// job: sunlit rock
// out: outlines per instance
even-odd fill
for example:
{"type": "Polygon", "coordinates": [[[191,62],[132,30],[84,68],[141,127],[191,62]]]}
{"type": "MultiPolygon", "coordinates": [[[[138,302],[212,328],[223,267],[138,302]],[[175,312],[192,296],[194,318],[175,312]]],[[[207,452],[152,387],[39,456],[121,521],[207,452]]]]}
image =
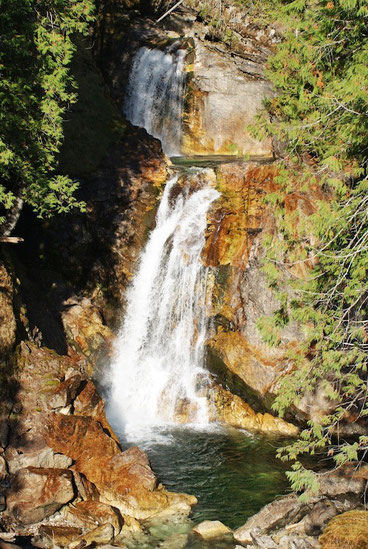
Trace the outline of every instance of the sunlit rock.
{"type": "Polygon", "coordinates": [[[333,549],[337,547],[343,549],[352,547],[357,548],[366,548],[368,545],[368,511],[364,510],[358,510],[354,511],[350,511],[333,518],[328,524],[323,534],[319,539],[320,549],[333,549]]]}
{"type": "Polygon", "coordinates": [[[263,107],[263,100],[271,95],[270,85],[263,79],[255,79],[246,75],[240,71],[232,58],[215,51],[196,39],[195,44],[195,61],[190,67],[191,72],[187,87],[184,116],[184,129],[182,150],[184,154],[248,154],[268,157],[272,157],[272,149],[270,140],[260,141],[251,136],[248,126],[255,122],[255,116],[263,107]]]}
{"type": "Polygon", "coordinates": [[[190,507],[196,502],[196,498],[182,494],[169,493],[161,486],[157,487],[157,479],[150,468],[147,456],[136,447],[122,452],[116,442],[105,433],[100,424],[91,418],[76,416],[66,416],[51,413],[45,437],[48,444],[55,451],[61,451],[76,462],[73,467],[95,485],[100,494],[100,501],[116,507],[124,514],[130,515],[136,518],[146,518],[154,514],[169,512],[186,514],[190,511],[190,507]]]}
{"type": "Polygon", "coordinates": [[[69,544],[69,549],[75,549],[80,546],[85,547],[105,544],[110,542],[114,536],[114,528],[110,523],[106,523],[97,527],[90,531],[80,536],[69,544]]]}
{"type": "Polygon", "coordinates": [[[193,532],[205,540],[210,540],[210,539],[222,537],[233,533],[229,528],[219,521],[211,521],[207,520],[202,522],[193,528],[193,532]]]}
{"type": "Polygon", "coordinates": [[[209,406],[210,420],[230,425],[239,428],[252,431],[258,431],[263,433],[278,434],[292,436],[297,435],[298,431],[297,427],[279,418],[266,414],[257,413],[245,402],[239,397],[226,390],[216,383],[211,383],[205,391],[209,406]]]}
{"type": "Polygon", "coordinates": [[[60,547],[68,547],[70,543],[80,536],[82,533],[82,529],[77,527],[71,526],[63,526],[47,525],[45,524],[40,527],[38,534],[35,540],[38,547],[43,547],[47,548],[56,545],[60,547]]]}
{"type": "Polygon", "coordinates": [[[108,523],[112,525],[114,534],[114,536],[120,533],[122,527],[123,521],[122,517],[118,511],[110,506],[104,503],[96,501],[89,501],[85,501],[76,503],[72,506],[70,506],[68,512],[72,515],[73,519],[80,523],[84,527],[93,530],[97,525],[101,526],[108,523]]]}

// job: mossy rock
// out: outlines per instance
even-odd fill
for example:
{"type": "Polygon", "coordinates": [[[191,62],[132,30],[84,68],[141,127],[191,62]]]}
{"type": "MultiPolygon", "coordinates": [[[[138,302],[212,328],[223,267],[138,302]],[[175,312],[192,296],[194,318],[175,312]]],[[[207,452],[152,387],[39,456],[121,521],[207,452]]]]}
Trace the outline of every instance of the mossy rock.
{"type": "Polygon", "coordinates": [[[350,511],[337,516],[330,521],[319,539],[321,549],[368,549],[368,511],[350,511]]]}

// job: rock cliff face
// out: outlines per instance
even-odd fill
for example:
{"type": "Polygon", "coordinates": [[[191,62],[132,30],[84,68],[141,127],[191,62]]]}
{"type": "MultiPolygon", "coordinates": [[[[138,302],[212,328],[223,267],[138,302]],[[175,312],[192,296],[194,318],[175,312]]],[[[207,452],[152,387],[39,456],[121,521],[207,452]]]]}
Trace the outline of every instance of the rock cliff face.
{"type": "Polygon", "coordinates": [[[271,95],[270,85],[260,76],[244,75],[231,57],[215,51],[206,41],[202,41],[195,37],[194,42],[194,62],[188,66],[188,81],[185,105],[183,142],[182,149],[184,154],[247,154],[259,156],[272,157],[272,149],[270,141],[260,141],[252,137],[248,128],[254,121],[256,115],[262,108],[263,99],[271,95]]]}
{"type": "Polygon", "coordinates": [[[265,234],[277,236],[272,214],[263,201],[266,194],[275,190],[275,178],[278,168],[272,164],[237,163],[220,166],[217,170],[217,186],[221,193],[221,197],[215,204],[210,217],[207,241],[203,254],[203,260],[207,266],[215,267],[212,313],[216,327],[214,335],[209,341],[208,366],[226,384],[234,391],[262,408],[269,408],[279,378],[287,372],[291,366],[285,358],[285,350],[301,336],[297,326],[291,326],[284,330],[280,347],[276,348],[265,345],[257,328],[257,321],[261,316],[270,314],[277,309],[278,305],[269,287],[261,268],[261,263],[264,252],[262,244],[265,234]]]}

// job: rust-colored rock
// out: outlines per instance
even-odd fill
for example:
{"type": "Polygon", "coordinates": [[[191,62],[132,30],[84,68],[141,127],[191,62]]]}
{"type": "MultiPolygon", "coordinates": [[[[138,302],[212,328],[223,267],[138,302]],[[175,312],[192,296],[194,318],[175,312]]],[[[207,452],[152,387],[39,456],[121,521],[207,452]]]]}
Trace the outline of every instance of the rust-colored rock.
{"type": "Polygon", "coordinates": [[[122,517],[118,511],[105,503],[94,501],[87,501],[89,500],[77,503],[69,507],[69,513],[84,527],[90,530],[95,528],[97,524],[100,526],[107,523],[111,524],[113,527],[115,536],[119,533],[122,527],[123,521],[122,517]]]}
{"type": "Polygon", "coordinates": [[[63,469],[48,469],[29,467],[18,471],[12,480],[10,489],[7,495],[7,512],[11,518],[22,525],[26,525],[39,522],[53,514],[64,505],[69,502],[74,498],[74,491],[71,471],[63,469]]]}
{"type": "Polygon", "coordinates": [[[104,403],[97,391],[95,385],[92,381],[88,380],[83,389],[74,401],[74,414],[77,415],[87,417],[91,417],[100,423],[104,429],[108,431],[113,439],[119,442],[109,423],[106,418],[104,403]]]}
{"type": "Polygon", "coordinates": [[[243,269],[246,265],[254,238],[262,231],[269,231],[273,228],[272,217],[265,215],[265,206],[263,200],[266,193],[275,190],[274,179],[278,169],[273,165],[246,164],[239,162],[219,166],[217,170],[217,188],[221,194],[220,199],[215,202],[210,215],[207,239],[203,254],[204,264],[212,266],[229,265],[243,269]]]}
{"type": "MultiPolygon", "coordinates": [[[[270,410],[281,378],[292,370],[293,364],[287,353],[304,337],[301,328],[295,321],[281,328],[276,336],[278,346],[265,343],[258,328],[259,318],[269,316],[279,309],[279,304],[262,270],[262,262],[265,252],[263,245],[265,236],[278,239],[278,235],[272,209],[265,201],[267,194],[275,192],[278,187],[276,180],[278,173],[278,164],[237,163],[224,164],[217,169],[217,188],[222,195],[214,204],[209,216],[207,239],[203,252],[204,264],[214,267],[210,279],[212,298],[212,309],[210,315],[214,320],[215,329],[208,340],[209,354],[208,367],[236,394],[242,394],[261,409],[270,410]]],[[[295,185],[295,191],[289,194],[285,207],[295,220],[297,230],[298,219],[313,212],[315,198],[321,198],[316,189],[307,196],[295,185]]],[[[297,270],[284,266],[282,276],[286,282],[293,277],[305,277],[309,267],[305,265],[297,270]]],[[[309,401],[305,407],[296,413],[300,416],[309,417],[310,405],[309,401]]],[[[315,410],[322,413],[326,410],[315,410]]]]}
{"type": "Polygon", "coordinates": [[[206,390],[206,396],[209,402],[210,420],[228,424],[238,428],[265,433],[292,436],[297,435],[298,431],[297,427],[279,418],[266,414],[257,413],[245,402],[239,397],[226,390],[216,383],[212,383],[206,390]]]}
{"type": "Polygon", "coordinates": [[[97,487],[100,494],[100,501],[110,504],[120,509],[122,513],[138,518],[144,518],[161,512],[173,510],[187,512],[196,501],[194,497],[178,494],[169,493],[160,487],[156,489],[157,480],[150,468],[147,456],[137,448],[133,447],[122,453],[117,443],[104,432],[100,424],[91,418],[75,416],[67,416],[54,413],[50,415],[45,435],[48,445],[56,451],[62,451],[68,456],[75,460],[74,469],[82,474],[97,487]]]}

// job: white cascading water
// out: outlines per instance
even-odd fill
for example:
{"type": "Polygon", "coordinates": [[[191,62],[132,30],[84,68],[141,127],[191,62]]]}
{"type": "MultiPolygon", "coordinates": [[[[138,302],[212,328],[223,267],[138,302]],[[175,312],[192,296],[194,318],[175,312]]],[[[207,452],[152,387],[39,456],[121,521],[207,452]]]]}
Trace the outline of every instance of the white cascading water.
{"type": "MultiPolygon", "coordinates": [[[[220,194],[206,182],[206,177],[194,177],[199,183],[195,188],[181,188],[176,177],[167,182],[157,214],[156,225],[142,254],[137,272],[127,297],[127,309],[117,348],[117,357],[111,371],[111,395],[109,407],[117,421],[129,430],[129,425],[155,425],[175,421],[178,406],[187,406],[191,410],[189,421],[193,423],[207,423],[207,405],[205,399],[197,395],[198,378],[206,375],[203,366],[204,343],[206,336],[206,295],[207,271],[201,260],[201,252],[204,245],[208,208],[220,194]]],[[[207,170],[201,170],[202,176],[207,170]]]]}
{"type": "Polygon", "coordinates": [[[133,125],[145,128],[149,134],[161,140],[164,152],[170,156],[180,155],[181,147],[183,100],[185,83],[184,60],[187,51],[172,46],[164,51],[145,47],[139,49],[134,59],[130,73],[123,108],[124,115],[133,125]]]}

